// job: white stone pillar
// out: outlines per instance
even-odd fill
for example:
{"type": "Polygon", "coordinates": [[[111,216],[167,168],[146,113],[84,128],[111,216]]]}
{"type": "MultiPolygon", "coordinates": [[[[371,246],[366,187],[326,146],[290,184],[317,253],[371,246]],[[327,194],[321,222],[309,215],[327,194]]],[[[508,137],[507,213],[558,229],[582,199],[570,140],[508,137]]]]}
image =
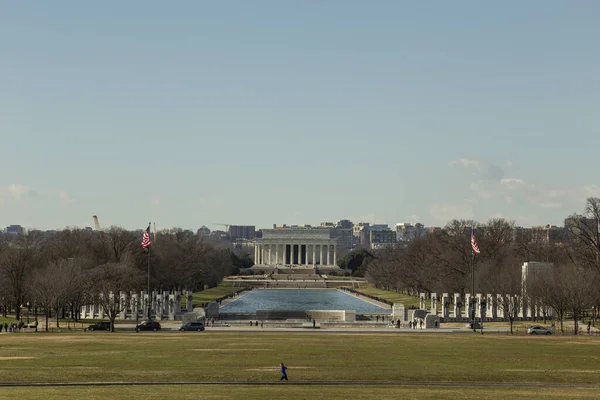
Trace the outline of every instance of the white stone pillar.
{"type": "Polygon", "coordinates": [[[254,263],[257,264],[258,264],[258,257],[257,255],[258,251],[258,247],[256,243],[254,243],[254,263]]]}
{"type": "Polygon", "coordinates": [[[275,248],[275,264],[279,264],[279,251],[278,253],[279,247],[279,243],[277,243],[275,248]]]}
{"type": "Polygon", "coordinates": [[[271,259],[271,252],[272,244],[268,244],[268,264],[270,265],[272,264],[271,259]]]}
{"type": "Polygon", "coordinates": [[[312,265],[314,266],[316,263],[316,248],[314,244],[312,246],[313,253],[312,251],[312,265]]]}
{"type": "Polygon", "coordinates": [[[337,245],[335,243],[333,246],[333,264],[336,265],[337,265],[336,258],[337,249],[337,245]]]}
{"type": "Polygon", "coordinates": [[[319,251],[320,253],[319,258],[319,262],[322,267],[323,263],[323,245],[321,245],[323,244],[319,245],[319,251]]]}
{"type": "Polygon", "coordinates": [[[326,247],[327,248],[326,255],[327,264],[325,265],[330,265],[330,247],[328,243],[326,247]]]}
{"type": "Polygon", "coordinates": [[[308,250],[308,246],[309,248],[308,244],[305,244],[305,260],[304,265],[308,265],[309,263],[309,259],[308,254],[309,256],[308,250]]]}

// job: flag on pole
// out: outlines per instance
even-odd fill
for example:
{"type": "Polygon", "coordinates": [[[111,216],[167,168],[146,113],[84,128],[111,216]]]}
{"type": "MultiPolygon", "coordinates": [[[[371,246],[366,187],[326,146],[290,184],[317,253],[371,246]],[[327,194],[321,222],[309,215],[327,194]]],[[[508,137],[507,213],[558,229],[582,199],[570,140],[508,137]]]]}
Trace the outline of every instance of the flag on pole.
{"type": "Polygon", "coordinates": [[[471,236],[471,243],[472,249],[475,254],[479,254],[480,252],[479,248],[476,241],[474,234],[474,232],[472,229],[471,236]]]}
{"type": "Polygon", "coordinates": [[[146,230],[143,234],[142,242],[141,243],[141,247],[144,249],[146,249],[151,246],[150,235],[150,224],[149,224],[147,229],[146,230]]]}

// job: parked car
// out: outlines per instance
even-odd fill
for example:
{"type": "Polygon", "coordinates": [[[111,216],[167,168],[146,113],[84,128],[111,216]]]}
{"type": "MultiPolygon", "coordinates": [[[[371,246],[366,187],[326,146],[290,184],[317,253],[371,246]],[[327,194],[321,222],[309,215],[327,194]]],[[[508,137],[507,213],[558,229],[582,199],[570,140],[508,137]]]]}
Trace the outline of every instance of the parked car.
{"type": "Polygon", "coordinates": [[[538,326],[529,326],[527,332],[528,334],[535,335],[551,335],[553,332],[549,329],[544,327],[538,326]]]}
{"type": "Polygon", "coordinates": [[[205,325],[201,322],[191,322],[189,323],[183,324],[179,329],[179,331],[196,331],[200,332],[205,330],[205,325]]]}
{"type": "Polygon", "coordinates": [[[87,330],[92,331],[99,331],[103,330],[105,331],[110,330],[110,321],[99,321],[101,322],[97,322],[88,326],[87,330]]]}
{"type": "Polygon", "coordinates": [[[161,326],[159,322],[155,321],[143,321],[143,322],[139,324],[135,327],[135,331],[137,332],[144,331],[153,331],[155,332],[161,329],[161,326]]]}
{"type": "Polygon", "coordinates": [[[480,322],[475,322],[473,323],[469,323],[469,328],[472,329],[481,329],[483,328],[480,322]]]}

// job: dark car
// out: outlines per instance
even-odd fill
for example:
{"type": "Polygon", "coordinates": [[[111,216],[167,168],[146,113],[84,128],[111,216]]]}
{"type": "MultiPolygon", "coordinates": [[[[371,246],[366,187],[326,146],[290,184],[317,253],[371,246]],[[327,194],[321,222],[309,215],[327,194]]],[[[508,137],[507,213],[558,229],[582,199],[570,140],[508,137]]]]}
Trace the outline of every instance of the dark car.
{"type": "Polygon", "coordinates": [[[143,322],[137,325],[135,329],[136,332],[145,331],[153,331],[155,332],[161,329],[161,326],[159,322],[155,321],[143,321],[143,322]]]}
{"type": "Polygon", "coordinates": [[[477,322],[472,322],[474,323],[470,323],[469,326],[470,329],[482,329],[483,327],[481,323],[477,322]]]}
{"type": "Polygon", "coordinates": [[[201,322],[191,322],[189,323],[183,324],[179,329],[179,331],[196,331],[200,332],[205,330],[205,325],[201,322]]]}
{"type": "Polygon", "coordinates": [[[103,330],[105,331],[110,330],[110,321],[99,321],[101,322],[97,322],[88,326],[87,330],[92,331],[99,331],[103,330]]]}

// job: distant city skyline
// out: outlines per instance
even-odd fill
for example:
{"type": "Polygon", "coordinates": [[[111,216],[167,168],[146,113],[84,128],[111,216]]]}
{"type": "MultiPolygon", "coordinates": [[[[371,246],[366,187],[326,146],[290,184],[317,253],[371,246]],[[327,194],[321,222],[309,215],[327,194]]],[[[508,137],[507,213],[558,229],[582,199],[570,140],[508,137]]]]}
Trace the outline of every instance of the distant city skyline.
{"type": "Polygon", "coordinates": [[[600,53],[598,49],[600,1],[542,1],[487,3],[469,1],[428,3],[382,0],[372,4],[356,0],[286,2],[271,0],[216,2],[179,1],[176,5],[152,1],[104,2],[92,8],[88,4],[58,0],[50,3],[7,2],[0,16],[0,36],[5,38],[0,66],[0,142],[3,150],[0,180],[0,225],[16,224],[43,230],[93,226],[92,215],[99,215],[101,226],[118,225],[128,229],[144,229],[151,220],[161,228],[214,229],[216,223],[254,225],[259,229],[278,224],[315,224],[343,219],[374,223],[418,222],[441,227],[454,218],[481,221],[500,216],[523,226],[560,225],[568,215],[583,212],[586,197],[600,197],[597,173],[600,121],[596,116],[600,97],[600,53]]]}

